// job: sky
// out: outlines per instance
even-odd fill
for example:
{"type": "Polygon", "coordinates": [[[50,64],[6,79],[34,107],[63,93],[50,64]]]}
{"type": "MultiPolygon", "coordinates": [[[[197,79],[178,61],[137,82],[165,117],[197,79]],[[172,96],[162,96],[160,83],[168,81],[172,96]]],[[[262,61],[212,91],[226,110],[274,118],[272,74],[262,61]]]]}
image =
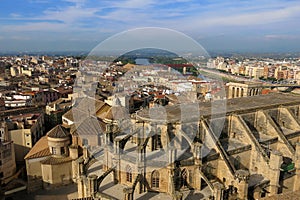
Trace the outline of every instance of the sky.
{"type": "Polygon", "coordinates": [[[12,0],[0,0],[0,52],[13,51],[25,52],[23,51],[90,51],[101,42],[115,34],[132,29],[146,27],[158,27],[172,29],[183,33],[197,41],[208,51],[243,52],[300,52],[300,0],[186,0],[12,0]]]}

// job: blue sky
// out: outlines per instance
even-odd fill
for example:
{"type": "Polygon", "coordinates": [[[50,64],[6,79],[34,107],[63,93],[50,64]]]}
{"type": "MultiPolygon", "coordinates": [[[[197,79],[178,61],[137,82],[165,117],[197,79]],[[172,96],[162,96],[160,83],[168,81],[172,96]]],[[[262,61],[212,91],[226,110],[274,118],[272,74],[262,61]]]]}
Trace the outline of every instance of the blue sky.
{"type": "Polygon", "coordinates": [[[173,29],[184,33],[196,40],[207,50],[234,51],[247,51],[251,52],[260,51],[295,51],[300,52],[300,0],[294,0],[205,0],[113,0],[1,0],[0,13],[0,51],[67,51],[71,50],[78,51],[84,50],[88,51],[105,39],[119,32],[138,27],[160,27],[173,29]]]}

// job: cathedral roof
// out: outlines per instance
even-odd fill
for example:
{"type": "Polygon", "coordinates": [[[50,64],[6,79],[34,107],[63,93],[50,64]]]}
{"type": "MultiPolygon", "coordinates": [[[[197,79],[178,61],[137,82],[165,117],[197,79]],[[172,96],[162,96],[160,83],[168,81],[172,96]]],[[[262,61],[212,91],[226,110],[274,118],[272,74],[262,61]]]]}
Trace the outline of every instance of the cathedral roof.
{"type": "Polygon", "coordinates": [[[106,126],[104,122],[101,121],[97,118],[93,116],[91,116],[87,118],[77,127],[76,132],[77,134],[82,135],[98,135],[102,133],[106,130],[106,126]]]}
{"type": "Polygon", "coordinates": [[[95,114],[99,109],[105,105],[105,102],[101,101],[91,97],[88,97],[80,99],[78,103],[75,103],[74,107],[72,108],[76,108],[78,110],[85,112],[91,112],[91,114],[95,114]]]}
{"type": "Polygon", "coordinates": [[[107,113],[105,117],[105,119],[110,120],[114,120],[125,119],[129,117],[129,112],[126,110],[127,109],[121,106],[113,106],[115,107],[111,107],[107,113]]]}

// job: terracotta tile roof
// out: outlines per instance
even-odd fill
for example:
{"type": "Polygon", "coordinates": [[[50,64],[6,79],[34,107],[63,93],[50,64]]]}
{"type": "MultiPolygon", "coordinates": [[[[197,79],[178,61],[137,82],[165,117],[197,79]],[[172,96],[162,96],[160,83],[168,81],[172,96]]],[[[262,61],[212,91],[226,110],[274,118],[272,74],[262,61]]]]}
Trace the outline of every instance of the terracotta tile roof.
{"type": "Polygon", "coordinates": [[[56,126],[47,133],[47,136],[53,138],[65,138],[69,136],[70,134],[68,130],[61,125],[58,125],[56,126]]]}
{"type": "Polygon", "coordinates": [[[48,145],[48,141],[46,136],[43,136],[32,148],[25,157],[24,159],[30,159],[44,157],[51,155],[48,145]]]}
{"type": "Polygon", "coordinates": [[[71,162],[72,160],[72,158],[70,157],[64,157],[58,158],[54,157],[50,157],[48,158],[43,161],[41,161],[42,164],[51,165],[57,165],[62,164],[67,162],[71,162]]]}
{"type": "Polygon", "coordinates": [[[74,121],[72,109],[68,111],[62,116],[65,118],[71,121],[74,121]]]}

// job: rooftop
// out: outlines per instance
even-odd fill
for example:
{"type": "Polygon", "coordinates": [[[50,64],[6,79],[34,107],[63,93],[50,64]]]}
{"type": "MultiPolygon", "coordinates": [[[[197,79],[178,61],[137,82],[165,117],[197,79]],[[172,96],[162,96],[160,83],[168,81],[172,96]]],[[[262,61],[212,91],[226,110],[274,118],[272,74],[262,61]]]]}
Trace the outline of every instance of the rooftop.
{"type": "Polygon", "coordinates": [[[300,100],[299,95],[288,94],[284,93],[270,93],[272,94],[264,95],[247,97],[215,101],[211,102],[190,103],[174,105],[170,106],[165,106],[164,109],[156,110],[156,116],[147,109],[141,110],[137,112],[137,118],[143,121],[154,121],[163,123],[170,122],[175,122],[187,120],[190,121],[198,121],[202,117],[208,117],[212,115],[217,116],[222,116],[226,114],[235,113],[239,114],[240,113],[250,112],[263,109],[271,108],[275,108],[281,106],[295,105],[300,104],[300,100]]]}
{"type": "Polygon", "coordinates": [[[66,128],[65,129],[62,125],[58,125],[56,126],[47,133],[47,136],[53,138],[65,138],[69,136],[70,134],[66,128]]]}
{"type": "Polygon", "coordinates": [[[104,122],[103,122],[99,120],[95,117],[93,116],[89,116],[91,117],[86,118],[77,128],[76,130],[77,134],[82,135],[98,135],[102,133],[106,130],[106,126],[105,126],[104,122]]]}
{"type": "Polygon", "coordinates": [[[297,191],[293,192],[287,192],[280,194],[268,197],[262,198],[262,200],[300,200],[300,191],[297,191]]]}
{"type": "Polygon", "coordinates": [[[24,159],[30,159],[43,157],[51,155],[48,145],[48,141],[46,136],[43,136],[31,149],[25,157],[24,159]]]}

